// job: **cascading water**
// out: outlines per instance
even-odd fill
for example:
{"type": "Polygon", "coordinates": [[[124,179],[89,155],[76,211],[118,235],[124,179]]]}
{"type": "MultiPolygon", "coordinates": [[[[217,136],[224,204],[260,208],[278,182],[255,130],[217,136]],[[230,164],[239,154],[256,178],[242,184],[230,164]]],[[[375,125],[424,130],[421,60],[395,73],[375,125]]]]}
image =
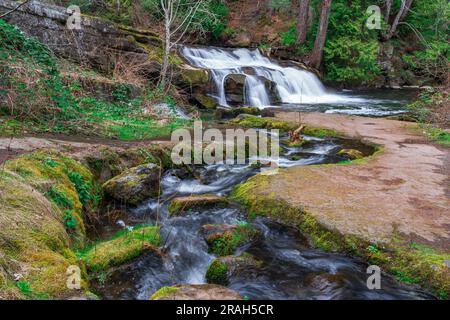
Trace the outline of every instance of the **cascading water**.
{"type": "Polygon", "coordinates": [[[293,67],[284,67],[262,55],[259,50],[237,49],[231,50],[216,48],[198,48],[182,47],[181,52],[191,65],[202,68],[209,69],[216,87],[216,97],[220,105],[227,106],[224,84],[226,77],[231,74],[242,74],[246,75],[245,91],[245,103],[251,106],[262,108],[270,105],[271,103],[265,84],[265,78],[276,84],[276,89],[280,98],[283,103],[299,104],[306,103],[326,103],[342,101],[344,98],[338,95],[329,93],[319,80],[313,73],[293,67]]]}

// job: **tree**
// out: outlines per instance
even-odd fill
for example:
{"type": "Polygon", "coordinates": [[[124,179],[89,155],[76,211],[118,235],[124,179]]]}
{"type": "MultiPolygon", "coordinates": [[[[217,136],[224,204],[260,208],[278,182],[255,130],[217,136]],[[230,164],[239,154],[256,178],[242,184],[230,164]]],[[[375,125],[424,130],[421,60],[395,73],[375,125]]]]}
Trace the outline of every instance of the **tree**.
{"type": "Polygon", "coordinates": [[[320,18],[319,25],[314,45],[313,50],[310,57],[309,62],[314,68],[319,68],[321,64],[323,56],[323,52],[326,40],[328,26],[331,7],[331,0],[323,0],[322,3],[320,18]]]}
{"type": "Polygon", "coordinates": [[[303,44],[307,41],[306,40],[308,25],[308,20],[309,10],[310,0],[300,0],[300,4],[298,20],[297,29],[297,40],[299,44],[303,44]]]}
{"type": "MultiPolygon", "coordinates": [[[[401,0],[401,3],[400,8],[395,17],[393,22],[392,23],[387,29],[383,36],[384,40],[388,40],[392,38],[396,31],[398,26],[401,22],[403,20],[404,20],[407,14],[411,7],[413,0],[401,0]]],[[[388,24],[388,21],[392,4],[392,1],[388,0],[387,0],[385,4],[386,7],[385,12],[385,19],[388,24]]]]}
{"type": "Polygon", "coordinates": [[[161,87],[166,88],[168,83],[169,61],[171,50],[179,44],[189,30],[195,29],[199,32],[205,32],[205,22],[217,19],[216,15],[210,10],[210,5],[213,0],[146,0],[145,8],[150,12],[157,10],[162,18],[164,27],[163,38],[164,49],[163,52],[163,60],[159,83],[161,87]]]}

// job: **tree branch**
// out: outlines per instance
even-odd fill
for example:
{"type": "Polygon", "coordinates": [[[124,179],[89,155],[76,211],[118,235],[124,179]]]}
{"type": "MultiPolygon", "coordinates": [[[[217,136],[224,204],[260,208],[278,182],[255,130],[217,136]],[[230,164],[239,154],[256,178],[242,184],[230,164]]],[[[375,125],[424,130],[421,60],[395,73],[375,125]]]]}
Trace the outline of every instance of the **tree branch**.
{"type": "Polygon", "coordinates": [[[13,9],[1,15],[0,14],[0,19],[1,19],[17,10],[21,7],[29,2],[31,0],[26,0],[22,3],[21,3],[13,9]]]}

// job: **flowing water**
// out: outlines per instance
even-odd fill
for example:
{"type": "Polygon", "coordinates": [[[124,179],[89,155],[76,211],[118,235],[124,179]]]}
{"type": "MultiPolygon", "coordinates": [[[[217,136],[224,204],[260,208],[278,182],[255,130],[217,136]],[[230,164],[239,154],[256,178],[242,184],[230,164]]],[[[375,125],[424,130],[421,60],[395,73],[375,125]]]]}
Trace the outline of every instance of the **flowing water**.
{"type": "MultiPolygon", "coordinates": [[[[206,224],[236,224],[247,219],[245,212],[238,205],[231,205],[225,208],[200,209],[183,216],[169,217],[167,205],[173,197],[194,194],[207,194],[228,195],[234,186],[244,181],[261,170],[249,165],[232,165],[216,164],[196,167],[193,175],[181,169],[170,170],[165,173],[161,182],[162,194],[160,205],[155,199],[151,199],[131,211],[125,222],[120,221],[121,227],[141,223],[155,223],[157,216],[160,223],[165,255],[161,257],[153,255],[144,256],[112,273],[106,283],[97,287],[98,292],[104,299],[147,299],[162,286],[181,284],[204,284],[206,271],[215,256],[209,252],[207,244],[201,232],[201,227],[206,224]]],[[[249,222],[262,233],[256,241],[238,248],[236,255],[246,252],[263,262],[258,269],[249,268],[230,279],[229,287],[251,299],[426,299],[434,298],[416,288],[407,287],[399,284],[389,276],[383,275],[381,283],[382,290],[369,290],[366,285],[367,276],[366,271],[367,265],[356,259],[334,253],[325,253],[310,247],[307,241],[297,230],[261,217],[249,222]]],[[[282,155],[279,162],[280,166],[305,165],[323,163],[334,163],[344,160],[337,152],[343,148],[357,148],[366,155],[374,152],[372,148],[353,141],[340,139],[322,139],[311,137],[305,137],[308,141],[303,147],[289,148],[284,145],[282,155]]]]}
{"type": "Polygon", "coordinates": [[[231,74],[242,74],[246,76],[244,93],[246,105],[261,108],[274,107],[292,109],[299,111],[318,111],[332,113],[342,113],[359,115],[382,116],[400,114],[406,111],[401,107],[416,94],[416,90],[402,90],[400,95],[398,90],[352,91],[339,91],[326,88],[315,74],[299,68],[293,64],[284,63],[270,59],[262,55],[258,49],[252,50],[242,48],[238,49],[230,49],[211,47],[182,47],[181,52],[191,65],[209,70],[215,89],[210,95],[215,98],[221,106],[228,106],[224,83],[227,76],[231,74]],[[265,83],[265,78],[276,84],[276,90],[281,100],[281,104],[274,105],[270,98],[265,83]]]}

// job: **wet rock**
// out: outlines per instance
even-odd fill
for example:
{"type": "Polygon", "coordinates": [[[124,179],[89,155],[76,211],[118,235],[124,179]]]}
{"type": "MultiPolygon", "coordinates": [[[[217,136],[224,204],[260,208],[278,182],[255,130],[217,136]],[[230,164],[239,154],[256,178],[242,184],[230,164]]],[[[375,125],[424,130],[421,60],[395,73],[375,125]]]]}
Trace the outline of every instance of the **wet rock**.
{"type": "Polygon", "coordinates": [[[231,277],[236,276],[243,273],[248,274],[256,274],[258,269],[262,267],[262,262],[251,255],[245,253],[239,256],[227,256],[218,258],[214,260],[208,268],[206,275],[206,279],[208,283],[211,283],[223,285],[228,285],[231,277]]]}
{"type": "Polygon", "coordinates": [[[159,186],[159,180],[160,168],[155,164],[150,163],[131,168],[125,171],[121,174],[109,180],[103,184],[103,190],[107,196],[127,204],[136,205],[148,198],[157,195],[159,186]]]}
{"type": "Polygon", "coordinates": [[[216,109],[218,106],[216,99],[204,93],[194,93],[193,96],[194,99],[202,106],[207,109],[216,109]]]}
{"type": "Polygon", "coordinates": [[[226,97],[227,102],[232,105],[240,105],[244,104],[244,92],[246,75],[242,74],[230,74],[225,78],[224,82],[224,86],[226,97]]]}
{"type": "Polygon", "coordinates": [[[174,198],[171,202],[169,206],[169,211],[171,215],[180,215],[194,209],[205,208],[209,208],[217,206],[223,206],[227,204],[227,200],[223,197],[218,196],[205,194],[206,195],[193,195],[184,197],[180,197],[174,198]]]}
{"type": "Polygon", "coordinates": [[[345,286],[345,280],[343,276],[338,274],[322,273],[324,274],[309,274],[305,279],[305,285],[318,291],[325,294],[329,294],[336,290],[337,288],[345,286]]]}
{"type": "Polygon", "coordinates": [[[178,69],[181,75],[181,77],[185,83],[192,87],[203,87],[209,85],[209,75],[208,71],[204,69],[198,68],[185,64],[179,66],[178,69]]]}
{"type": "Polygon", "coordinates": [[[255,240],[259,237],[260,233],[257,229],[246,223],[243,223],[239,225],[204,225],[202,229],[205,239],[210,247],[210,251],[219,256],[224,256],[233,254],[237,249],[237,248],[255,240]]]}
{"type": "Polygon", "coordinates": [[[220,120],[221,119],[230,119],[235,117],[241,114],[258,115],[262,114],[261,113],[261,109],[260,109],[256,107],[250,107],[244,106],[246,107],[228,108],[220,108],[222,107],[217,108],[216,112],[215,113],[215,118],[220,120]]]}
{"type": "Polygon", "coordinates": [[[339,155],[346,157],[351,160],[354,160],[363,158],[364,156],[362,152],[358,150],[354,149],[343,149],[338,152],[339,155]]]}
{"type": "Polygon", "coordinates": [[[223,286],[210,284],[204,284],[202,285],[180,285],[168,287],[164,287],[160,289],[155,293],[151,296],[150,300],[242,300],[242,297],[236,292],[223,286]]]}

